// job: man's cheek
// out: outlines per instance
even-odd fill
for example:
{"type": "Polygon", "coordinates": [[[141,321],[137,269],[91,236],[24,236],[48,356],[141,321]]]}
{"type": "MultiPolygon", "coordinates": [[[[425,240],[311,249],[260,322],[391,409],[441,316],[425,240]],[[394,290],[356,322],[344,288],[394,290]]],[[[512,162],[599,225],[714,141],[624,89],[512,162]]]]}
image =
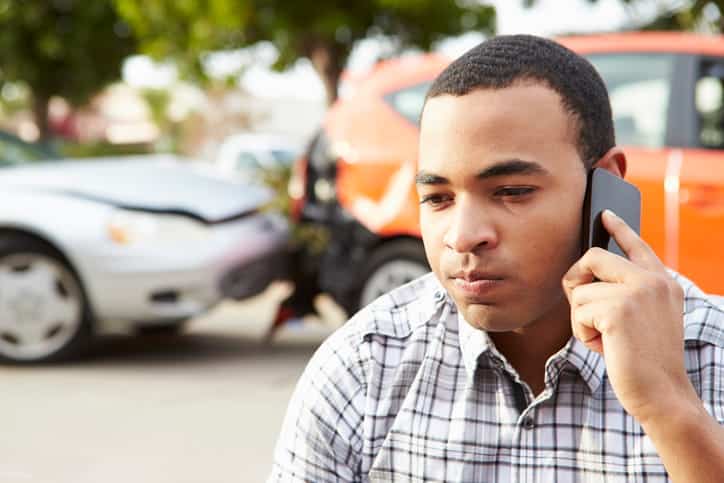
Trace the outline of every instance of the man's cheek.
{"type": "Polygon", "coordinates": [[[431,258],[440,256],[438,255],[442,250],[444,243],[444,234],[438,227],[431,223],[425,223],[421,222],[421,233],[423,242],[428,259],[432,263],[431,258]]]}

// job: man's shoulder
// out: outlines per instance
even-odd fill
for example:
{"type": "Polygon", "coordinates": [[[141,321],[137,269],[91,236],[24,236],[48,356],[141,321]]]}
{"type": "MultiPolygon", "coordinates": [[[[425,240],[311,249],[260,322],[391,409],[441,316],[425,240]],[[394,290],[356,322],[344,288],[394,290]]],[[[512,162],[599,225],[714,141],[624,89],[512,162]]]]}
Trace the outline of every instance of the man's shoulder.
{"type": "Polygon", "coordinates": [[[444,290],[436,277],[433,273],[428,273],[379,297],[354,315],[347,323],[357,334],[362,339],[375,335],[389,338],[402,339],[409,337],[414,331],[428,324],[433,318],[440,305],[445,302],[446,296],[444,290]]]}
{"type": "Polygon", "coordinates": [[[442,288],[433,274],[427,274],[380,297],[358,312],[325,340],[315,353],[309,363],[306,372],[336,384],[341,380],[349,380],[350,377],[359,383],[366,378],[367,367],[371,359],[381,358],[387,360],[398,358],[389,356],[393,352],[401,352],[408,344],[424,342],[425,337],[414,337],[415,332],[422,330],[429,324],[437,321],[437,312],[446,299],[442,288]]]}
{"type": "Polygon", "coordinates": [[[436,322],[435,316],[439,308],[446,300],[444,290],[433,273],[429,273],[391,291],[381,296],[360,310],[330,336],[320,348],[319,353],[335,354],[336,358],[349,362],[354,359],[364,358],[360,349],[371,339],[380,340],[395,339],[401,342],[409,338],[415,331],[423,329],[427,324],[436,322]]]}
{"type": "Polygon", "coordinates": [[[672,276],[680,285],[684,291],[685,297],[684,301],[683,314],[685,332],[684,337],[687,345],[691,346],[711,344],[719,348],[724,348],[724,298],[707,294],[690,280],[678,273],[671,271],[672,276]]]}

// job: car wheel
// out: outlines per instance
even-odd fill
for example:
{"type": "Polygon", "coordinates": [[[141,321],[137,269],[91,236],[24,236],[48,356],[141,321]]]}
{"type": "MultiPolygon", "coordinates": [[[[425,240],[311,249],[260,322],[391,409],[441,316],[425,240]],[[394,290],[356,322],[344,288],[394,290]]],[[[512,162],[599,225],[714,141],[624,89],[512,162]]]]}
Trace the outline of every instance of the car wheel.
{"type": "Polygon", "coordinates": [[[135,328],[135,334],[142,336],[173,336],[181,334],[187,326],[188,320],[183,318],[182,320],[165,323],[161,325],[140,325],[135,328]]]}
{"type": "Polygon", "coordinates": [[[414,240],[397,240],[383,244],[373,252],[362,273],[360,287],[353,304],[347,308],[350,314],[367,305],[382,295],[429,272],[430,268],[426,258],[422,242],[414,240]]]}
{"type": "Polygon", "coordinates": [[[17,363],[27,363],[57,361],[79,355],[87,346],[91,330],[91,319],[90,308],[79,280],[72,269],[57,252],[43,243],[31,238],[15,236],[0,239],[0,359],[17,363]]]}

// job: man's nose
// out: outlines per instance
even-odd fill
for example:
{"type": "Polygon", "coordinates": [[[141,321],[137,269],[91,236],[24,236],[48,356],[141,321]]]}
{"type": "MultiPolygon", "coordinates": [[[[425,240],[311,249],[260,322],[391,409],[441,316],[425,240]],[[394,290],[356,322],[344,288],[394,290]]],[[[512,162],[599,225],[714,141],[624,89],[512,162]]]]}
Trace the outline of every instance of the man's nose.
{"type": "Polygon", "coordinates": [[[455,206],[453,215],[443,240],[447,247],[459,253],[469,253],[482,248],[490,249],[496,247],[498,243],[498,234],[489,212],[484,207],[465,197],[459,197],[458,202],[455,206]]]}

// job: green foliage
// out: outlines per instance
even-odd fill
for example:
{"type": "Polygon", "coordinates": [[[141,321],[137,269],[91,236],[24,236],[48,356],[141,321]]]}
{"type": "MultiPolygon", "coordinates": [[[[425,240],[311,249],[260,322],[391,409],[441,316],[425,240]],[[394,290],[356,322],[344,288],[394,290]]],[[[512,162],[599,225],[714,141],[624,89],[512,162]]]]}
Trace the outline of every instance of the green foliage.
{"type": "Polygon", "coordinates": [[[19,82],[3,82],[0,79],[0,105],[3,115],[10,116],[19,112],[26,111],[32,103],[32,93],[26,84],[19,82]]]}
{"type": "MultiPolygon", "coordinates": [[[[696,30],[700,28],[705,27],[720,33],[724,30],[724,20],[721,18],[724,13],[724,1],[720,0],[694,0],[675,9],[662,13],[650,23],[642,27],[647,30],[696,30]],[[718,12],[719,17],[717,21],[711,22],[706,18],[706,13],[707,9],[713,9],[718,12]]],[[[635,4],[637,0],[621,0],[628,4],[635,4]]]]}
{"type": "Polygon", "coordinates": [[[272,189],[274,193],[274,198],[267,208],[272,211],[280,213],[292,221],[291,226],[292,230],[291,235],[291,243],[298,246],[304,246],[307,251],[313,255],[320,254],[326,247],[328,243],[330,235],[328,229],[318,224],[304,223],[294,223],[291,219],[291,202],[288,192],[288,187],[291,176],[291,167],[280,167],[267,169],[260,172],[258,181],[272,189]]]}
{"type": "Polygon", "coordinates": [[[287,189],[291,176],[291,168],[285,166],[281,167],[265,169],[260,171],[256,180],[272,189],[275,194],[275,198],[269,206],[270,209],[280,212],[287,216],[291,215],[291,208],[290,199],[287,193],[287,189]]]}
{"type": "MultiPolygon", "coordinates": [[[[671,9],[663,11],[654,19],[646,24],[638,27],[643,30],[696,30],[703,27],[707,27],[712,30],[720,33],[724,32],[724,0],[690,0],[683,2],[679,2],[671,9]],[[707,10],[718,12],[718,19],[712,21],[707,18],[707,10]]],[[[640,3],[644,0],[619,0],[624,4],[633,7],[640,3]]],[[[535,6],[538,0],[523,0],[523,4],[527,7],[535,6]]],[[[592,3],[597,3],[599,0],[588,0],[592,3]]]]}
{"type": "Polygon", "coordinates": [[[166,89],[147,88],[142,90],[142,95],[150,111],[151,117],[155,124],[161,127],[168,118],[167,113],[168,106],[171,101],[171,93],[166,89]]]}
{"type": "Polygon", "coordinates": [[[133,145],[129,144],[119,145],[106,142],[78,143],[67,141],[53,143],[55,150],[60,153],[63,157],[76,158],[84,158],[110,156],[134,155],[147,154],[150,152],[149,146],[145,144],[139,144],[133,145]]]}
{"type": "Polygon", "coordinates": [[[128,27],[118,16],[110,0],[0,0],[0,83],[22,81],[29,86],[36,99],[46,99],[55,95],[61,96],[76,104],[83,103],[106,84],[119,78],[123,59],[135,50],[135,44],[128,27]]]}
{"type": "Polygon", "coordinates": [[[444,37],[459,34],[471,30],[477,30],[487,33],[495,32],[495,12],[493,7],[473,1],[468,2],[447,0],[378,0],[341,2],[334,0],[317,0],[311,10],[308,3],[291,0],[257,0],[255,9],[249,25],[249,40],[271,40],[281,52],[277,67],[286,67],[300,56],[308,56],[315,45],[326,44],[347,54],[358,40],[376,34],[394,36],[399,42],[401,47],[415,46],[428,50],[432,43],[444,37]]]}
{"type": "Polygon", "coordinates": [[[202,67],[202,57],[208,51],[237,48],[245,43],[242,32],[251,14],[252,2],[241,0],[113,0],[120,15],[129,23],[135,34],[141,41],[142,52],[157,60],[174,59],[183,77],[202,83],[207,79],[202,67]]]}
{"type": "Polygon", "coordinates": [[[371,35],[386,35],[396,38],[400,48],[412,46],[428,49],[435,40],[473,30],[492,33],[495,27],[494,7],[471,0],[379,0],[360,1],[318,0],[313,3],[293,0],[114,0],[122,16],[126,19],[141,42],[142,50],[158,59],[172,57],[182,66],[182,73],[193,78],[204,78],[200,60],[205,52],[242,47],[261,41],[271,41],[280,52],[275,67],[283,70],[301,57],[309,57],[330,91],[334,90],[340,74],[355,43],[371,35]]]}

